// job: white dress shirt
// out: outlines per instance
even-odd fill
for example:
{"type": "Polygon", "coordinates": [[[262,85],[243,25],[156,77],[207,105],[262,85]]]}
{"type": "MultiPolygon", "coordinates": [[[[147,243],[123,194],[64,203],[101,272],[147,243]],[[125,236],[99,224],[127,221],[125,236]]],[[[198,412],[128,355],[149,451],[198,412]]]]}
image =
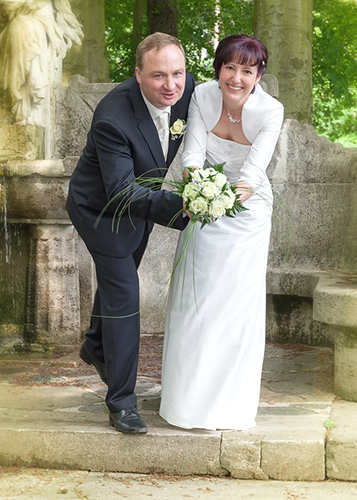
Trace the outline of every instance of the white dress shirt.
{"type": "Polygon", "coordinates": [[[152,105],[146,98],[142,92],[141,92],[145,103],[153,120],[158,131],[160,141],[162,146],[163,153],[166,160],[168,150],[169,140],[169,126],[171,110],[171,105],[162,110],[152,105]],[[163,122],[160,119],[161,115],[164,115],[163,122]]]}

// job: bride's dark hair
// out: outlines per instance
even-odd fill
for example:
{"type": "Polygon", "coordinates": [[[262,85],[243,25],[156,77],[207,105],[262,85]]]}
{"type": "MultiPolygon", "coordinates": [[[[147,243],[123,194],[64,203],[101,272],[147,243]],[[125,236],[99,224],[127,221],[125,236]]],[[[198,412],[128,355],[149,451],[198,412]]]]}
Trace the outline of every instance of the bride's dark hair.
{"type": "Polygon", "coordinates": [[[221,40],[216,50],[213,65],[215,75],[215,79],[219,79],[219,77],[222,65],[232,62],[245,65],[253,66],[257,66],[257,76],[262,76],[266,69],[268,58],[268,51],[264,44],[255,38],[247,35],[232,35],[221,40]]]}

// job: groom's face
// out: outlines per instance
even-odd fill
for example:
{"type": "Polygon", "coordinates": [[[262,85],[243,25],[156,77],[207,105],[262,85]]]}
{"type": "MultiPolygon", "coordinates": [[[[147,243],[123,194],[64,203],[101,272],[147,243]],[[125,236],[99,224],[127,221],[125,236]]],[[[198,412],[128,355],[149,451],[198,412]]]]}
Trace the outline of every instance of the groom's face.
{"type": "Polygon", "coordinates": [[[168,106],[173,106],[182,97],[185,86],[185,59],[183,54],[177,46],[173,45],[168,45],[159,50],[150,50],[144,55],[143,62],[143,66],[141,72],[138,67],[135,70],[136,77],[139,84],[144,95],[152,105],[160,109],[164,109],[168,106]]]}

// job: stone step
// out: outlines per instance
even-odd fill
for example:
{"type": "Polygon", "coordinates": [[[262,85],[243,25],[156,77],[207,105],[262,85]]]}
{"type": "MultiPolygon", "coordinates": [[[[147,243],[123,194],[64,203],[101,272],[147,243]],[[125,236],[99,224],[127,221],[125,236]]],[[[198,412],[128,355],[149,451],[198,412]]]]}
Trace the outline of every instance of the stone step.
{"type": "Polygon", "coordinates": [[[357,404],[336,398],[331,388],[332,353],[329,349],[271,345],[267,347],[263,375],[261,397],[256,427],[244,432],[222,431],[184,430],[169,425],[158,416],[160,383],[157,379],[141,373],[138,379],[139,409],[149,428],[148,435],[128,436],[117,432],[108,425],[108,416],[104,401],[105,387],[95,372],[79,363],[69,365],[64,373],[65,361],[55,369],[53,363],[46,377],[46,366],[42,367],[41,377],[36,371],[27,379],[16,374],[16,369],[30,372],[28,363],[24,365],[17,364],[12,370],[9,361],[0,363],[0,371],[3,375],[0,380],[0,465],[100,471],[144,473],[155,472],[183,475],[230,475],[235,478],[319,481],[330,479],[357,481],[357,404]]]}

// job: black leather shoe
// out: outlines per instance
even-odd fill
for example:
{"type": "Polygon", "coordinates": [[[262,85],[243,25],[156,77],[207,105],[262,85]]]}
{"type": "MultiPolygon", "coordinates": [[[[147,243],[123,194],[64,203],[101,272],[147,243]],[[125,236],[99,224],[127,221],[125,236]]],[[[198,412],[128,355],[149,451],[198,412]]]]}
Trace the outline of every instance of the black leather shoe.
{"type": "Polygon", "coordinates": [[[89,365],[93,365],[96,369],[102,381],[108,386],[106,368],[104,363],[97,358],[88,347],[88,345],[86,341],[85,341],[81,347],[79,355],[82,360],[89,365]]]}
{"type": "Polygon", "coordinates": [[[143,434],[149,431],[145,423],[141,418],[138,412],[136,407],[124,409],[118,412],[110,412],[109,418],[109,422],[110,426],[115,427],[116,430],[120,432],[134,434],[139,433],[143,434]]]}

